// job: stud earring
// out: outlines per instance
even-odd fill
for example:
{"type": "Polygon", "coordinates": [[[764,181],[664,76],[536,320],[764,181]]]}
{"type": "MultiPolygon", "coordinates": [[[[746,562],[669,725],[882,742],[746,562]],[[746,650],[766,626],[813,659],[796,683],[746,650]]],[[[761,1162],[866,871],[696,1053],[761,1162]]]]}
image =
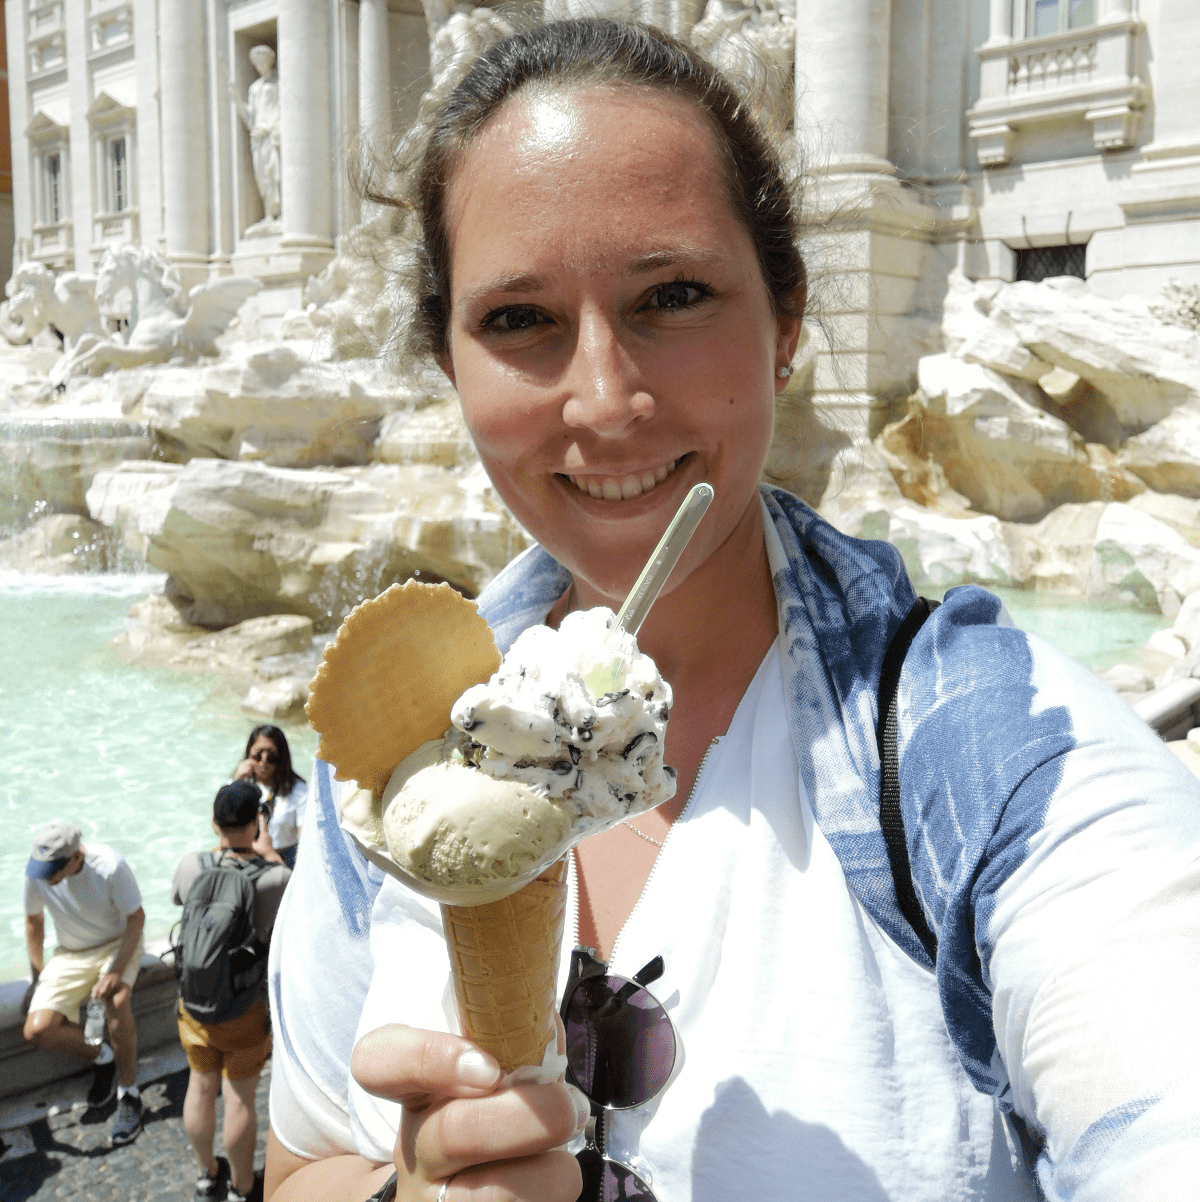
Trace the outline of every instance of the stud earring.
{"type": "Polygon", "coordinates": [[[785,365],[778,368],[777,374],[780,379],[788,379],[794,372],[794,368],[790,365],[785,365]]]}

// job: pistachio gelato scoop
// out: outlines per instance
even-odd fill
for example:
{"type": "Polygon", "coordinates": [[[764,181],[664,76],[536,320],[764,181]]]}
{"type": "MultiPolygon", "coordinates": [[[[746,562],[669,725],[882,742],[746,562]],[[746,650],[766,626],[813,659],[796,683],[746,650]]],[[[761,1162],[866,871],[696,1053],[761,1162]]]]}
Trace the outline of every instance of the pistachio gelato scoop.
{"type": "Polygon", "coordinates": [[[450,904],[472,905],[517,891],[584,838],[672,798],[677,774],[663,763],[663,749],[672,696],[653,663],[627,633],[606,644],[612,611],[599,608],[567,615],[557,631],[539,625],[518,637],[490,680],[467,689],[451,709],[452,727],[442,739],[424,743],[395,769],[383,794],[382,831],[391,859],[430,895],[450,904]]]}

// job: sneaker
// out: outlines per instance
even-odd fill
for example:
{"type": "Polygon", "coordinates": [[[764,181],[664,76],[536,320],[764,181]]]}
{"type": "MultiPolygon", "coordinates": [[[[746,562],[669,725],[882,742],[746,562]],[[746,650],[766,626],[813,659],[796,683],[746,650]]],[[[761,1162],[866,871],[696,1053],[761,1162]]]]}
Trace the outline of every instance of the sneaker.
{"type": "Polygon", "coordinates": [[[120,1098],[110,1133],[111,1144],[115,1147],[132,1142],[143,1129],[143,1105],[141,1099],[127,1094],[120,1098]]]}
{"type": "Polygon", "coordinates": [[[95,1066],[93,1080],[86,1099],[88,1109],[99,1109],[111,1101],[117,1091],[117,1083],[116,1076],[117,1066],[114,1058],[106,1064],[95,1066]]]}
{"type": "Polygon", "coordinates": [[[230,1184],[227,1189],[225,1196],[226,1202],[262,1202],[263,1196],[263,1177],[260,1172],[256,1172],[251,1190],[245,1194],[240,1193],[230,1184]]]}
{"type": "Polygon", "coordinates": [[[206,1173],[201,1175],[197,1180],[194,1198],[196,1202],[220,1202],[227,1198],[227,1190],[230,1177],[230,1166],[226,1158],[217,1156],[217,1172],[215,1176],[210,1176],[206,1173]]]}

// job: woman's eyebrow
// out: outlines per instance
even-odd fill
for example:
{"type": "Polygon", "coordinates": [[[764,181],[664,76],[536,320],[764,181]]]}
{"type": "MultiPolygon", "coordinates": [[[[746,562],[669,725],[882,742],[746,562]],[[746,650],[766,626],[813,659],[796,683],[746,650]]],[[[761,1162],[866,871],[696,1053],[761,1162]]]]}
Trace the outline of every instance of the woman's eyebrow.
{"type": "Polygon", "coordinates": [[[627,267],[630,274],[639,275],[652,273],[662,269],[683,265],[701,267],[714,267],[725,259],[721,253],[708,248],[684,246],[676,248],[654,251],[634,258],[627,267]]]}
{"type": "Polygon", "coordinates": [[[525,273],[511,273],[482,283],[462,296],[458,307],[469,306],[484,298],[490,297],[497,293],[533,293],[545,288],[545,281],[540,277],[525,273]]]}

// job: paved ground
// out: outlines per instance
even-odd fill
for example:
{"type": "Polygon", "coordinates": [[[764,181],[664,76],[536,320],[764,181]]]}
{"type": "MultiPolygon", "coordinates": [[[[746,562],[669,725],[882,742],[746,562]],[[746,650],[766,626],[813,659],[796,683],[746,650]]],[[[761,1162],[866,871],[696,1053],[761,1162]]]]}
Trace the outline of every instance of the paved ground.
{"type": "MultiPolygon", "coordinates": [[[[0,1144],[0,1202],[48,1202],[66,1199],[75,1202],[191,1202],[198,1173],[181,1118],[188,1073],[185,1068],[140,1087],[146,1108],[145,1128],[133,1144],[115,1149],[108,1146],[108,1132],[115,1102],[93,1116],[77,1109],[50,1114],[16,1130],[4,1132],[0,1144]],[[31,1141],[35,1151],[21,1155],[31,1141]]],[[[255,1168],[263,1165],[267,1122],[267,1098],[271,1067],[269,1062],[260,1079],[256,1100],[259,1126],[255,1168]]],[[[221,1106],[218,1102],[217,1153],[223,1153],[221,1138],[221,1106]]]]}

